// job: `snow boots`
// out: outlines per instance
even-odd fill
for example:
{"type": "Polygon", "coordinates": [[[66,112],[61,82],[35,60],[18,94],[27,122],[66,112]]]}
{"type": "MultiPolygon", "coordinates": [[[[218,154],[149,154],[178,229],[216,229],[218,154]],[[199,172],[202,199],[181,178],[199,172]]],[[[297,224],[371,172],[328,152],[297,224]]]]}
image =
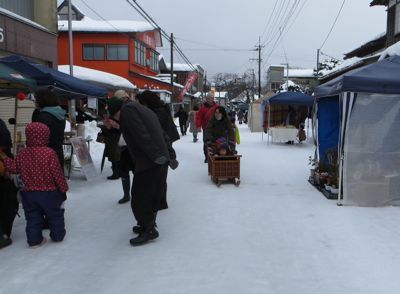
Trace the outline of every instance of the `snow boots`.
{"type": "Polygon", "coordinates": [[[121,180],[124,194],[123,198],[121,198],[118,202],[119,204],[123,204],[129,202],[130,200],[130,178],[129,176],[127,177],[121,177],[121,180]]]}
{"type": "Polygon", "coordinates": [[[133,246],[137,246],[142,245],[148,242],[157,238],[158,238],[159,234],[154,225],[154,224],[150,226],[149,226],[141,232],[140,231],[139,235],[135,238],[130,239],[130,244],[133,246]]]}

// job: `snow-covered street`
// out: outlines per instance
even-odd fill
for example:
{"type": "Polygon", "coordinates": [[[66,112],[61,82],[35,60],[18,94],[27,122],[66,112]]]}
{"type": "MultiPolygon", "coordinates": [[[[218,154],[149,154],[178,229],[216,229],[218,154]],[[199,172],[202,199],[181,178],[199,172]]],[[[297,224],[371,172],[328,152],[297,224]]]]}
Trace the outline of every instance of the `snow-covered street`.
{"type": "MultiPolygon", "coordinates": [[[[110,173],[109,164],[94,181],[86,181],[80,171],[74,171],[69,182],[70,189],[66,206],[67,237],[59,244],[49,242],[39,249],[29,249],[25,238],[23,210],[18,211],[22,216],[15,220],[13,232],[13,245],[0,251],[0,293],[10,294],[37,293],[110,293],[171,294],[218,293],[331,294],[400,293],[400,283],[397,276],[400,271],[400,216],[398,207],[368,208],[336,206],[336,201],[327,199],[306,181],[309,174],[308,158],[314,151],[312,144],[267,144],[265,135],[262,142],[260,133],[250,133],[246,125],[241,125],[241,144],[237,149],[243,155],[241,165],[241,183],[239,187],[227,183],[218,188],[207,174],[207,165],[203,163],[202,142],[193,143],[190,133],[174,144],[180,164],[176,171],[169,170],[168,185],[168,200],[170,208],[159,213],[158,222],[160,237],[154,241],[139,247],[131,247],[128,240],[134,236],[131,229],[135,223],[129,204],[120,205],[116,202],[122,197],[121,182],[105,180],[110,173]]],[[[103,146],[93,142],[91,150],[98,171],[103,146]]]]}

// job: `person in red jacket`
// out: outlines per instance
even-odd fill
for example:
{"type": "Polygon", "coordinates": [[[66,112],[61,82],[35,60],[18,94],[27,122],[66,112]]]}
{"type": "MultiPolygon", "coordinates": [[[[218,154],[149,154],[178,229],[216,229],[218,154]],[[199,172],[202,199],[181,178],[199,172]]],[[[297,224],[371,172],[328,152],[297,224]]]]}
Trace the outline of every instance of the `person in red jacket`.
{"type": "Polygon", "coordinates": [[[63,201],[62,194],[67,192],[68,186],[62,169],[56,153],[53,149],[47,147],[50,136],[50,129],[43,123],[34,122],[27,125],[25,132],[27,147],[19,152],[15,159],[8,158],[3,152],[0,156],[3,160],[8,172],[20,174],[24,186],[21,192],[21,197],[25,215],[27,222],[26,227],[27,241],[30,247],[35,248],[45,243],[46,241],[42,234],[43,221],[44,215],[49,220],[50,236],[53,241],[58,242],[62,241],[66,233],[64,219],[64,210],[61,206],[63,201]]]}
{"type": "Polygon", "coordinates": [[[213,115],[215,111],[218,106],[219,105],[214,102],[214,99],[212,95],[207,93],[206,100],[198,112],[196,116],[196,125],[199,130],[200,126],[203,130],[203,150],[205,158],[204,163],[208,163],[207,148],[205,140],[205,131],[207,127],[207,125],[210,119],[213,115]]]}

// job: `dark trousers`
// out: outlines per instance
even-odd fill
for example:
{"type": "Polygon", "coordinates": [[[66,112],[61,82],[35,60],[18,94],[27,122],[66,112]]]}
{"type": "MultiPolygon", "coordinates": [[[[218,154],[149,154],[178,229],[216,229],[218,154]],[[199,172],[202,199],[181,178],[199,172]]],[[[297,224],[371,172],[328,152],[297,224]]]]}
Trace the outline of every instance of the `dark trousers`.
{"type": "Polygon", "coordinates": [[[10,179],[0,178],[0,240],[4,234],[9,237],[11,236],[13,223],[16,215],[18,211],[19,204],[16,196],[17,194],[17,189],[13,183],[10,179]]]}
{"type": "Polygon", "coordinates": [[[139,226],[146,228],[152,226],[154,227],[156,214],[160,207],[161,200],[164,192],[168,168],[167,164],[163,165],[158,165],[142,172],[136,173],[134,176],[131,194],[131,205],[134,216],[139,226]]]}
{"type": "Polygon", "coordinates": [[[62,196],[60,192],[56,191],[32,191],[30,192],[21,192],[22,202],[27,223],[26,226],[26,233],[29,246],[34,246],[40,244],[43,239],[42,231],[44,218],[45,216],[49,224],[51,239],[56,242],[62,241],[66,233],[64,219],[64,210],[60,206],[62,202],[62,196]]]}
{"type": "Polygon", "coordinates": [[[203,129],[203,150],[205,158],[206,160],[208,157],[208,149],[207,145],[205,141],[205,132],[203,129]]]}
{"type": "Polygon", "coordinates": [[[180,124],[180,128],[182,136],[183,135],[185,135],[187,130],[186,123],[182,124],[180,124]]]}

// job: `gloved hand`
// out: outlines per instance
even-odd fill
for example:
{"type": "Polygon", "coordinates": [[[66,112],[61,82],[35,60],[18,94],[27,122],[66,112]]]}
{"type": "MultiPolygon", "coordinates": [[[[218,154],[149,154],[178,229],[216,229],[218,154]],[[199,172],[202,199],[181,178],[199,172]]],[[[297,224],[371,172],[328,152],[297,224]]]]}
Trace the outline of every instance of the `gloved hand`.
{"type": "Polygon", "coordinates": [[[171,159],[169,163],[169,167],[173,170],[174,170],[179,166],[179,162],[175,159],[171,159]]]}
{"type": "Polygon", "coordinates": [[[160,165],[166,164],[167,162],[167,157],[163,156],[161,156],[157,158],[153,161],[157,164],[160,165]]]}

